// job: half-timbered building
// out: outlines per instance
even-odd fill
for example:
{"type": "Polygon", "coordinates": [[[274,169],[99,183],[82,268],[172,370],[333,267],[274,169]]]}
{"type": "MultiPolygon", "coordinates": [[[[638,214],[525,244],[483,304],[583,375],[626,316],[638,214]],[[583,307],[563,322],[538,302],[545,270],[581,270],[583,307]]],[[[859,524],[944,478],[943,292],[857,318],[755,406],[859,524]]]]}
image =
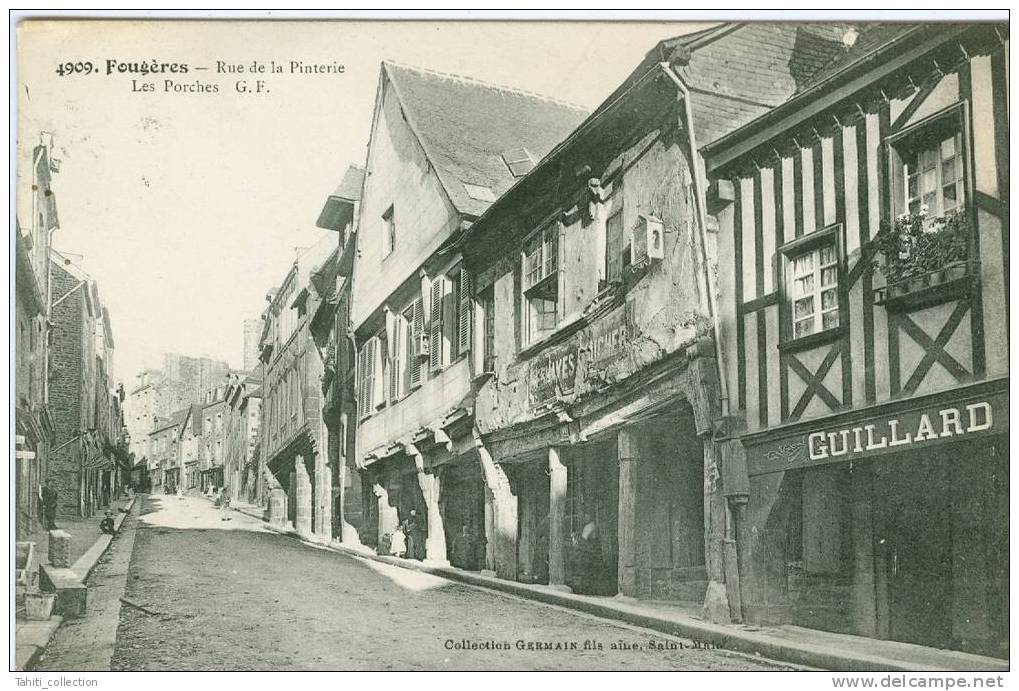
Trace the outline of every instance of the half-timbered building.
{"type": "Polygon", "coordinates": [[[734,518],[744,613],[750,621],[781,623],[1000,655],[1007,650],[1008,518],[1008,37],[1005,25],[882,25],[847,29],[843,49],[828,65],[800,82],[788,100],[702,149],[711,186],[707,202],[719,228],[719,262],[720,324],[732,416],[719,435],[742,440],[745,458],[732,457],[722,470],[726,493],[742,498],[734,518]]]}

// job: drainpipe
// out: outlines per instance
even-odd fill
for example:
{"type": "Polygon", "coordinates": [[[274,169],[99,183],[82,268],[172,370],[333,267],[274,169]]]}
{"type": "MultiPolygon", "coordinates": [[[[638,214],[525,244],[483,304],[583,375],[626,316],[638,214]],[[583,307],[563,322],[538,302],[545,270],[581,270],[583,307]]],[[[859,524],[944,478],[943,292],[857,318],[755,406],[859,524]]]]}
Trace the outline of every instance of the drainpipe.
{"type": "Polygon", "coordinates": [[[727,387],[726,364],[722,353],[721,336],[707,253],[705,191],[702,182],[702,167],[696,142],[689,90],[667,62],[661,62],[660,66],[664,72],[674,83],[682,95],[687,125],[691,162],[694,168],[693,183],[696,200],[695,209],[697,221],[703,276],[707,301],[708,316],[712,323],[716,357],[720,380],[719,386],[722,417],[729,415],[729,401],[727,387]]]}
{"type": "MultiPolygon", "coordinates": [[[[713,326],[714,346],[719,377],[720,408],[723,418],[729,415],[730,410],[727,386],[726,364],[722,348],[720,329],[707,254],[705,187],[706,175],[702,175],[702,164],[697,145],[689,90],[667,62],[660,62],[660,66],[665,74],[672,80],[681,94],[687,125],[691,162],[694,168],[693,179],[699,242],[707,302],[708,316],[713,326]]],[[[725,519],[722,528],[722,548],[720,554],[720,566],[726,571],[730,570],[726,563],[734,565],[737,575],[736,582],[724,585],[713,583],[709,572],[709,588],[705,598],[704,612],[710,620],[718,622],[732,621],[737,622],[742,621],[742,570],[739,557],[738,545],[740,532],[745,529],[745,497],[724,497],[725,519]]]]}

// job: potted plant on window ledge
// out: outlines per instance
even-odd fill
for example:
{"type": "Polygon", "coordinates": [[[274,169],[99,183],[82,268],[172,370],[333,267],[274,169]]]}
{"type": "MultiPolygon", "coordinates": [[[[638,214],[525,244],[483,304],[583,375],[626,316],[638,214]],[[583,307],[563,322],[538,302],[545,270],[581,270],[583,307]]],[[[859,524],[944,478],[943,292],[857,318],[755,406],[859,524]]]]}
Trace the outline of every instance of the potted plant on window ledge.
{"type": "Polygon", "coordinates": [[[968,285],[968,279],[976,273],[968,255],[972,230],[970,218],[964,209],[941,216],[931,216],[924,207],[918,213],[901,215],[892,223],[882,221],[882,230],[875,239],[876,248],[885,260],[875,263],[886,280],[886,287],[878,289],[877,304],[913,307],[941,302],[954,296],[968,285]]]}

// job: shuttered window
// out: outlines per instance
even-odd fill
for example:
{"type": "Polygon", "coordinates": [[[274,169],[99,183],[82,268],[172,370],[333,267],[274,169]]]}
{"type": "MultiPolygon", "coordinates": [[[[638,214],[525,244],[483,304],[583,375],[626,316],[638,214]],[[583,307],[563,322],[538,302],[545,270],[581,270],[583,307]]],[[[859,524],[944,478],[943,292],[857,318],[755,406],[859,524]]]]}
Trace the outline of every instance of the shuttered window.
{"type": "Polygon", "coordinates": [[[421,384],[422,360],[420,353],[420,346],[421,336],[424,332],[424,320],[422,300],[418,298],[404,311],[403,316],[406,323],[407,342],[406,349],[408,360],[406,367],[407,392],[421,384]]]}
{"type": "Polygon", "coordinates": [[[457,349],[458,354],[465,354],[471,349],[472,341],[472,325],[474,309],[473,293],[470,275],[465,269],[460,269],[459,286],[459,296],[458,342],[457,349]]]}
{"type": "Polygon", "coordinates": [[[390,346],[389,371],[389,401],[396,401],[404,395],[403,358],[401,352],[405,346],[405,340],[403,336],[404,326],[403,317],[397,316],[393,319],[392,336],[389,342],[390,346]]]}
{"type": "Polygon", "coordinates": [[[429,370],[436,371],[442,368],[443,335],[442,331],[443,305],[443,300],[445,289],[445,277],[438,277],[431,283],[430,295],[429,370]]]}
{"type": "Polygon", "coordinates": [[[358,416],[362,418],[366,417],[374,411],[375,404],[378,399],[378,393],[377,389],[381,383],[377,378],[379,361],[378,352],[379,338],[374,336],[364,344],[359,352],[358,372],[359,376],[358,397],[358,416]]]}

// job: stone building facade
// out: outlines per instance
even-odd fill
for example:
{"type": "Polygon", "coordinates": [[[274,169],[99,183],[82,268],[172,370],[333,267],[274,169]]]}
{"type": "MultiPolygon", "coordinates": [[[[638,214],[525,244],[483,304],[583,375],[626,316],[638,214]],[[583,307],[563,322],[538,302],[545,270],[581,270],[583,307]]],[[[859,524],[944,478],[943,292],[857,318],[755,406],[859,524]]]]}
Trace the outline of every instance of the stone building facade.
{"type": "Polygon", "coordinates": [[[327,199],[316,223],[319,228],[337,232],[337,248],[318,270],[312,273],[310,279],[319,300],[308,326],[318,349],[323,355],[323,378],[321,384],[323,399],[322,413],[328,437],[330,464],[333,470],[332,485],[332,499],[333,537],[347,544],[359,544],[365,540],[364,483],[354,464],[356,405],[354,391],[356,351],[349,332],[349,318],[358,207],[364,180],[364,168],[350,165],[337,188],[327,199]]]}
{"type": "Polygon", "coordinates": [[[227,404],[224,434],[224,485],[233,501],[241,500],[250,503],[256,503],[259,492],[259,480],[255,451],[257,447],[260,423],[261,385],[261,369],[257,366],[252,374],[245,377],[236,376],[226,387],[225,398],[227,404]]]}
{"type": "Polygon", "coordinates": [[[113,342],[108,310],[101,303],[96,285],[71,256],[52,251],[50,263],[52,300],[50,309],[51,333],[48,372],[50,392],[50,408],[54,423],[55,440],[45,476],[59,494],[58,515],[91,515],[101,506],[107,504],[119,489],[120,475],[117,471],[112,450],[122,439],[123,416],[120,409],[119,392],[112,379],[109,368],[113,358],[113,342]]]}
{"type": "Polygon", "coordinates": [[[264,371],[262,387],[260,453],[264,466],[269,520],[278,525],[291,525],[301,535],[327,541],[332,539],[333,471],[330,464],[328,434],[322,416],[322,397],[321,386],[324,370],[323,358],[310,332],[309,324],[319,299],[310,282],[310,274],[323,264],[335,247],[335,239],[327,235],[316,246],[300,251],[277,292],[273,293],[263,318],[263,331],[260,343],[260,356],[264,371]]]}
{"type": "Polygon", "coordinates": [[[59,228],[55,195],[52,186],[52,176],[58,169],[58,163],[50,160],[50,146],[42,144],[21,149],[26,158],[19,161],[16,204],[14,325],[15,369],[15,493],[14,515],[16,535],[21,537],[35,530],[39,520],[39,497],[47,472],[48,449],[54,442],[54,430],[48,404],[48,353],[49,327],[47,319],[50,299],[50,273],[49,262],[52,233],[59,228]]]}
{"type": "Polygon", "coordinates": [[[454,561],[471,568],[485,568],[486,536],[493,527],[485,497],[506,492],[506,481],[476,449],[474,435],[471,283],[458,253],[445,251],[456,236],[584,117],[581,110],[549,99],[447,75],[384,63],[381,72],[359,214],[350,319],[358,351],[356,460],[370,493],[366,507],[365,541],[386,554],[398,526],[408,534],[408,557],[447,564],[457,543],[454,561]]]}
{"type": "Polygon", "coordinates": [[[714,241],[700,220],[696,182],[700,163],[689,137],[689,115],[670,71],[655,60],[665,47],[660,45],[599,108],[467,230],[458,243],[474,287],[474,444],[488,470],[507,479],[490,498],[489,560],[500,577],[548,584],[586,594],[613,595],[705,605],[708,617],[729,622],[739,610],[731,601],[728,574],[736,569],[736,554],[726,534],[726,505],[718,475],[719,448],[712,436],[721,411],[713,322],[714,241]]]}

